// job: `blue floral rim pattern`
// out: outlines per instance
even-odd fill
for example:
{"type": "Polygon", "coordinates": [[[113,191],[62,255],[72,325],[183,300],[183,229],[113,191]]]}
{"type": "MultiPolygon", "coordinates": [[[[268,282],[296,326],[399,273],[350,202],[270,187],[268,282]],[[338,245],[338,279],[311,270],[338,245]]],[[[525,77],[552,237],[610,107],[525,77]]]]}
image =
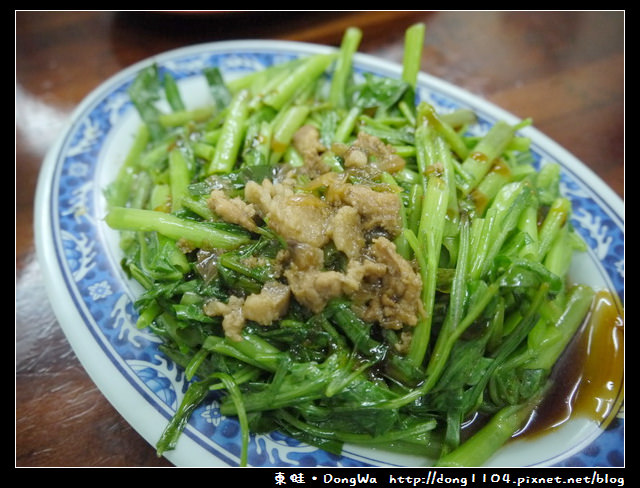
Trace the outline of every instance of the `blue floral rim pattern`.
{"type": "MultiPolygon", "coordinates": [[[[70,299],[84,321],[62,327],[86,327],[109,360],[137,391],[143,401],[151,405],[168,420],[177,407],[187,386],[182,370],[158,352],[159,340],[150,333],[135,327],[136,313],[133,307],[134,294],[105,239],[101,211],[102,188],[97,175],[110,134],[132,108],[125,91],[135,75],[135,68],[106,83],[75,118],[73,124],[66,133],[53,162],[53,177],[49,184],[48,216],[56,262],[48,264],[58,267],[70,299]]],[[[592,185],[593,177],[580,166],[567,166],[547,144],[537,144],[534,136],[533,150],[538,163],[557,161],[564,169],[562,178],[563,192],[574,205],[574,226],[589,245],[591,256],[608,287],[624,302],[624,222],[618,204],[603,196],[592,185]]],[[[204,45],[195,49],[179,50],[153,60],[161,70],[170,70],[178,80],[199,76],[203,67],[216,65],[226,74],[240,74],[256,70],[312,51],[316,48],[282,44],[261,46],[255,43],[248,49],[222,43],[217,46],[204,45]]],[[[393,464],[372,455],[347,452],[339,457],[276,434],[252,437],[248,461],[251,466],[384,466],[393,464]]],[[[240,453],[241,435],[238,421],[220,416],[216,399],[213,397],[194,413],[185,433],[224,464],[237,465],[240,453]]],[[[623,461],[623,419],[617,419],[585,449],[554,464],[561,466],[619,466],[623,461]]],[[[473,97],[460,98],[457,91],[443,90],[443,85],[427,77],[420,77],[418,96],[445,110],[463,107],[472,108],[480,116],[480,127],[485,129],[496,121],[496,113],[473,97]]],[[[382,75],[395,75],[393,66],[370,62],[366,56],[361,56],[358,68],[382,75]]]]}

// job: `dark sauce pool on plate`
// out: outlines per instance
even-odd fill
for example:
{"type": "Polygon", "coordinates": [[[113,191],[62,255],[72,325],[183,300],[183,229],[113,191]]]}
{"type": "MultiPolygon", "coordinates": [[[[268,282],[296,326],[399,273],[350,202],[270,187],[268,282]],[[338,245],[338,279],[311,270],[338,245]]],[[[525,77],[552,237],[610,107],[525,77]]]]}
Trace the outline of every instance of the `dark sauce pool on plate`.
{"type": "Polygon", "coordinates": [[[624,321],[620,302],[609,291],[599,291],[594,298],[592,309],[579,333],[559,360],[552,374],[554,384],[546,398],[534,412],[526,426],[515,437],[540,435],[551,429],[557,428],[572,418],[581,417],[590,419],[597,423],[604,429],[615,417],[622,405],[623,397],[624,363],[624,321]]]}
{"type": "MultiPolygon", "coordinates": [[[[540,436],[560,427],[573,418],[584,418],[594,421],[604,430],[620,411],[623,405],[624,357],[624,324],[622,307],[618,299],[607,291],[598,291],[595,296],[591,311],[577,334],[555,366],[551,376],[553,383],[546,397],[531,415],[528,422],[511,438],[518,439],[540,436]]],[[[463,438],[468,438],[484,426],[489,419],[482,416],[478,416],[466,423],[462,434],[463,438]]]]}

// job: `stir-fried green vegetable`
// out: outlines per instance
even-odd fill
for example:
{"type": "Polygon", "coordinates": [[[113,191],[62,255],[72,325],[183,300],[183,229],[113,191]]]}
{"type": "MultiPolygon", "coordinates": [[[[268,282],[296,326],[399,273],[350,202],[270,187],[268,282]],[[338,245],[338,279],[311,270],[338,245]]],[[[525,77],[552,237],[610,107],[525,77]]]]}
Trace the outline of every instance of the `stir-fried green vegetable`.
{"type": "Polygon", "coordinates": [[[128,91],[143,123],[120,173],[105,192],[109,208],[106,223],[121,232],[122,267],[145,288],[137,302],[139,328],[149,328],[164,340],[162,351],[184,369],[191,386],[157,446],[158,455],[174,448],[194,409],[217,394],[222,415],[237,416],[243,431],[242,465],[247,462],[249,432],[279,431],[338,454],[346,442],[424,454],[426,462],[450,466],[481,465],[519,429],[547,392],[553,367],[590,309],[593,292],[588,286],[568,284],[567,275],[573,253],[585,248],[570,225],[571,203],[558,192],[559,170],[554,164],[535,169],[528,139],[518,133],[530,120],[515,126],[499,121],[483,136],[469,135],[476,116],[466,109],[441,114],[426,101],[414,101],[425,27],[420,24],[407,29],[403,71],[399,80],[354,72],[353,61],[362,33],[356,28],[348,29],[337,52],[301,58],[227,82],[218,68],[204,71],[212,99],[208,106],[186,109],[176,79],[154,65],[142,70],[128,91]],[[463,423],[477,414],[490,420],[472,437],[465,440],[463,423]],[[309,152],[298,140],[309,127],[316,136],[309,152]],[[164,97],[171,111],[162,112],[156,103],[164,97]],[[300,229],[299,210],[305,218],[300,229]]]}

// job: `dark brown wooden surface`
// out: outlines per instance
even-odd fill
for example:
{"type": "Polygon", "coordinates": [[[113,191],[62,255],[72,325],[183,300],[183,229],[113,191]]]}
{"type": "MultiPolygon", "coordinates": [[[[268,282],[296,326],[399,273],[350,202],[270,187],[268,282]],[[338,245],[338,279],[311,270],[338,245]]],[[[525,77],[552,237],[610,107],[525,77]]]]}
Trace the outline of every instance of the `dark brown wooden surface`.
{"type": "Polygon", "coordinates": [[[427,24],[422,70],[442,78],[487,99],[521,117],[532,117],[536,127],[576,156],[604,180],[620,197],[624,198],[624,12],[429,12],[423,11],[170,13],[17,11],[16,16],[16,425],[16,466],[171,466],[166,460],[157,458],[154,451],[105,399],[78,362],[49,305],[35,252],[33,220],[35,185],[44,156],[77,104],[104,80],[133,63],[166,50],[200,42],[247,38],[284,39],[338,45],[346,27],[356,25],[364,31],[360,51],[401,63],[405,28],[418,20],[427,24]]]}

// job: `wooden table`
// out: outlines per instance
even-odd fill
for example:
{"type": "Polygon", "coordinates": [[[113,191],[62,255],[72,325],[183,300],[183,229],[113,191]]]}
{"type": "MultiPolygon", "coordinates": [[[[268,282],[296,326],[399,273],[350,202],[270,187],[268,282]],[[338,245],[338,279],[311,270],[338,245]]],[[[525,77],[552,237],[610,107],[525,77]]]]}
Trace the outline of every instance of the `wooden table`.
{"type": "Polygon", "coordinates": [[[124,68],[151,55],[193,43],[244,38],[284,39],[338,45],[345,27],[356,25],[364,31],[360,51],[401,63],[404,30],[417,20],[426,23],[426,41],[422,59],[422,69],[483,97],[521,117],[532,117],[537,128],[571,152],[602,178],[620,197],[624,196],[624,12],[424,12],[412,11],[374,12],[239,12],[228,13],[32,12],[16,11],[16,466],[170,466],[122,418],[90,380],[71,349],[49,305],[34,248],[33,214],[35,186],[43,158],[75,106],[104,80],[124,68]]]}

